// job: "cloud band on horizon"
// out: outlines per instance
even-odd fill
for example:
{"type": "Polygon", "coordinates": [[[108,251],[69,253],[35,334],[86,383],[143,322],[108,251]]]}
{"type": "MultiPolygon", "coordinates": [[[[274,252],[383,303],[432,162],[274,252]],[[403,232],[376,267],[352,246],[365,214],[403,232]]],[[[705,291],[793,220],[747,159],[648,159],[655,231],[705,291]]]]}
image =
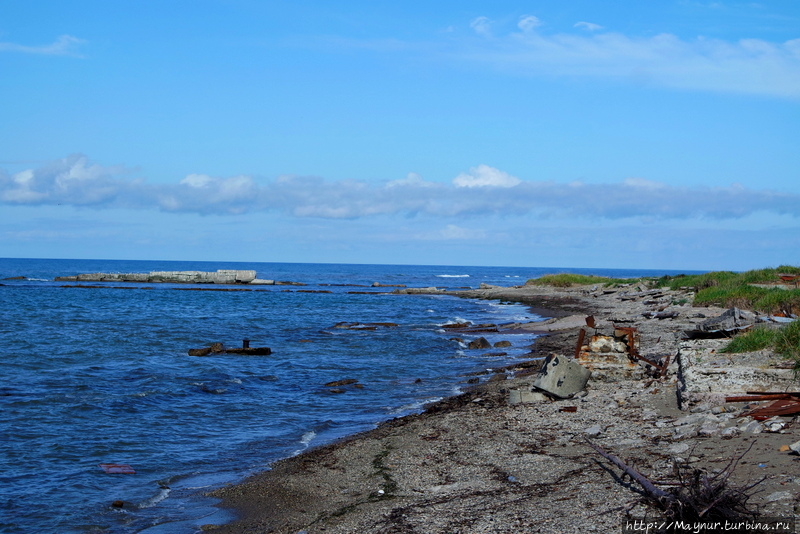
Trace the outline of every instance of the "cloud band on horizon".
{"type": "Polygon", "coordinates": [[[489,215],[533,215],[555,219],[566,217],[597,217],[616,220],[643,217],[659,219],[687,219],[691,218],[736,219],[763,212],[800,218],[800,194],[751,189],[735,184],[728,187],[676,187],[639,178],[632,178],[610,184],[560,183],[549,181],[524,180],[487,165],[479,165],[457,176],[449,183],[427,181],[412,172],[405,179],[375,183],[353,180],[327,181],[319,177],[284,175],[270,181],[243,175],[221,178],[192,173],[175,184],[149,184],[141,178],[128,178],[133,173],[121,166],[104,166],[91,162],[85,155],[75,154],[35,169],[29,169],[13,174],[0,170],[0,204],[24,206],[61,205],[99,209],[156,209],[164,212],[232,216],[255,212],[276,211],[302,218],[353,219],[384,215],[448,217],[468,218],[489,215]]]}

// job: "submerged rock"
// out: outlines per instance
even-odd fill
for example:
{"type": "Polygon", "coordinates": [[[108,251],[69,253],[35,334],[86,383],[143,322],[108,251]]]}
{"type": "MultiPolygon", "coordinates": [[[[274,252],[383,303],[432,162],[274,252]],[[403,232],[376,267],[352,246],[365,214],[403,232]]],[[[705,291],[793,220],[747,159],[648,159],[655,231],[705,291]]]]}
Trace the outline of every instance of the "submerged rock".
{"type": "Polygon", "coordinates": [[[479,338],[468,343],[468,349],[482,349],[491,348],[491,343],[483,337],[479,337],[479,338]]]}

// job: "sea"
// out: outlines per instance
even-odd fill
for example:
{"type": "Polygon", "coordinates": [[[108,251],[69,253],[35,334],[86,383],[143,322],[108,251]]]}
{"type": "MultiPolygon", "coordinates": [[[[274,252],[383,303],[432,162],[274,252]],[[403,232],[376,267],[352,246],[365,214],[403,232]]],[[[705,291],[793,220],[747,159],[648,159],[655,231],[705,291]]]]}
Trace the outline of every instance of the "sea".
{"type": "Polygon", "coordinates": [[[483,284],[514,286],[548,273],[569,272],[617,277],[675,275],[677,271],[651,270],[446,266],[41,259],[0,259],[0,526],[2,533],[123,533],[182,534],[199,532],[202,525],[226,523],[232,516],[204,493],[268,468],[275,461],[378,425],[382,421],[422,411],[426,404],[460,393],[469,380],[486,379],[484,372],[525,358],[536,338],[531,334],[477,334],[457,339],[442,326],[463,321],[500,324],[543,320],[524,305],[439,295],[396,295],[389,286],[456,288],[476,288],[483,284]],[[219,269],[252,269],[261,278],[305,285],[252,286],[249,291],[191,291],[209,287],[172,284],[57,282],[54,277],[99,272],[139,273],[182,270],[215,271],[219,269]],[[240,348],[246,338],[252,347],[271,347],[270,356],[222,354],[200,357],[188,355],[188,350],[217,343],[240,348]],[[465,344],[479,335],[492,341],[511,340],[510,349],[469,350],[465,344]],[[391,323],[373,328],[341,328],[342,324],[391,323]],[[337,387],[325,384],[346,379],[358,382],[337,387]]]}

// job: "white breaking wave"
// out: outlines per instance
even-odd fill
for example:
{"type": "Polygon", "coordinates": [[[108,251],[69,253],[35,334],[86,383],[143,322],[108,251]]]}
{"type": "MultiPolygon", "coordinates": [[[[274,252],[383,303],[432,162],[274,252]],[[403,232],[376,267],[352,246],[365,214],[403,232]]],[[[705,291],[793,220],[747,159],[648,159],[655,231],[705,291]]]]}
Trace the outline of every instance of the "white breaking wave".
{"type": "Polygon", "coordinates": [[[159,492],[151,498],[144,501],[138,505],[138,508],[143,509],[152,507],[167,498],[171,490],[168,488],[161,488],[159,492]]]}
{"type": "Polygon", "coordinates": [[[303,434],[303,435],[300,441],[300,443],[306,446],[308,446],[312,440],[316,438],[317,434],[315,431],[310,431],[303,434]]]}
{"type": "Polygon", "coordinates": [[[303,434],[300,440],[300,443],[303,447],[294,451],[291,456],[299,455],[309,448],[311,442],[317,437],[317,433],[312,430],[303,434]]]}
{"type": "Polygon", "coordinates": [[[457,275],[441,274],[443,275],[435,275],[436,277],[447,278],[466,278],[471,276],[467,274],[457,275]]]}
{"type": "Polygon", "coordinates": [[[411,411],[417,411],[422,409],[425,405],[441,401],[445,397],[434,397],[430,398],[411,403],[389,410],[389,414],[396,415],[411,411]]]}

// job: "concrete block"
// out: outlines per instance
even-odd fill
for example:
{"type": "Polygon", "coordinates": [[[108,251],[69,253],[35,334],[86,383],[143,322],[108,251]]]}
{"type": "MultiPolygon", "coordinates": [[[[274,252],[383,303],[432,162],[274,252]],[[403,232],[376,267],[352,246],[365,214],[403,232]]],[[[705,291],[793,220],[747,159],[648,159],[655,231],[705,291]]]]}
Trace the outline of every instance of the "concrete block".
{"type": "Polygon", "coordinates": [[[561,398],[568,398],[583,390],[592,372],[585,368],[575,361],[559,355],[551,355],[546,360],[532,386],[561,398]]]}
{"type": "Polygon", "coordinates": [[[535,392],[528,389],[509,389],[508,404],[513,405],[524,403],[544,402],[550,400],[546,395],[540,392],[535,392]]]}

